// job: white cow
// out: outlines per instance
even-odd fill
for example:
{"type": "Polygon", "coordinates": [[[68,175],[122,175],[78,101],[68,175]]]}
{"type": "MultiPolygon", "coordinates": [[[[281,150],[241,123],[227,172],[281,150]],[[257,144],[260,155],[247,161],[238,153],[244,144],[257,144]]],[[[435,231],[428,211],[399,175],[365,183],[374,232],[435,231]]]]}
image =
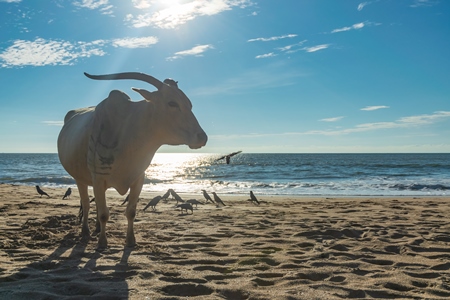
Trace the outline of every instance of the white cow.
{"type": "Polygon", "coordinates": [[[129,191],[129,202],[125,212],[128,222],[126,245],[130,247],[136,245],[133,227],[137,203],[144,181],[144,172],[150,164],[155,153],[162,144],[175,145],[187,144],[192,150],[206,145],[207,136],[192,112],[192,104],[185,94],[179,89],[175,81],[168,79],[162,82],[149,75],[132,72],[95,76],[84,73],[88,78],[101,80],[118,79],[132,79],[144,81],[156,87],[157,91],[152,92],[142,89],[132,88],[146,99],[138,102],[132,102],[126,93],[115,90],[111,91],[108,97],[96,106],[69,111],[65,117],[64,124],[58,138],[58,150],[59,158],[64,168],[75,180],[79,191],[83,213],[82,232],[83,237],[90,237],[88,223],[89,203],[88,186],[93,186],[97,210],[97,217],[100,222],[100,230],[98,248],[105,248],[107,244],[105,227],[109,217],[109,211],[106,205],[105,191],[112,186],[123,196],[129,191]]]}

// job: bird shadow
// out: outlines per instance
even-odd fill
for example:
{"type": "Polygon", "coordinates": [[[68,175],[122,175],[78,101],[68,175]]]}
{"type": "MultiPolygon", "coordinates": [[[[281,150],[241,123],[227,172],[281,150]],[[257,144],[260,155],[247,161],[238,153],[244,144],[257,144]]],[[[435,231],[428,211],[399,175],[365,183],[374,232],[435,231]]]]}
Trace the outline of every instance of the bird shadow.
{"type": "Polygon", "coordinates": [[[157,211],[151,210],[153,211],[146,211],[145,213],[159,214],[163,214],[162,213],[161,211],[157,211]]]}

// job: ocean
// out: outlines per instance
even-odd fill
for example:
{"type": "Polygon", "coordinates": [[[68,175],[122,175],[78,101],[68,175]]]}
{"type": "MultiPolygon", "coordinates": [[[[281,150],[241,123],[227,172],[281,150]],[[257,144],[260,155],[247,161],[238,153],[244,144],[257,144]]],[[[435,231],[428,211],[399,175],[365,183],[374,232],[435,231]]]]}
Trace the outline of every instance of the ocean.
{"type": "MultiPolygon", "coordinates": [[[[146,172],[145,191],[162,193],[171,188],[180,193],[199,193],[203,189],[223,194],[247,194],[250,190],[259,195],[339,196],[450,196],[450,154],[260,154],[242,153],[232,157],[229,165],[223,160],[216,161],[220,154],[175,154],[157,153],[146,172]]],[[[75,182],[62,167],[56,154],[0,154],[0,183],[52,187],[76,187],[75,182]]]]}

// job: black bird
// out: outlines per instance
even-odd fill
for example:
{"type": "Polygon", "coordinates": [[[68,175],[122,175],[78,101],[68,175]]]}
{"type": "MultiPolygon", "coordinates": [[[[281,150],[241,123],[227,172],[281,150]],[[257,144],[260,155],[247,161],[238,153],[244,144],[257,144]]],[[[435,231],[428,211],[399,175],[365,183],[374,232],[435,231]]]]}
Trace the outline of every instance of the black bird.
{"type": "Polygon", "coordinates": [[[211,201],[214,205],[215,203],[213,200],[205,190],[202,190],[203,195],[207,201],[211,201]]]}
{"type": "Polygon", "coordinates": [[[170,189],[170,194],[171,192],[172,197],[176,199],[178,205],[178,202],[184,203],[185,201],[172,189],[170,189]]]}
{"type": "Polygon", "coordinates": [[[178,207],[176,208],[180,208],[180,210],[182,213],[185,209],[187,214],[190,209],[193,215],[193,208],[191,204],[189,203],[182,203],[176,206],[178,207]]]}
{"type": "Polygon", "coordinates": [[[156,206],[162,198],[161,196],[157,196],[155,197],[147,204],[143,210],[144,212],[148,207],[152,207],[153,210],[156,210],[156,206]]]}
{"type": "Polygon", "coordinates": [[[231,163],[230,162],[230,159],[231,157],[236,155],[242,152],[243,151],[239,151],[235,152],[228,154],[216,159],[215,161],[219,161],[220,160],[225,159],[227,164],[231,163]]]}
{"type": "Polygon", "coordinates": [[[39,196],[42,197],[42,195],[46,195],[49,199],[51,197],[45,192],[37,185],[36,184],[36,188],[37,192],[41,195],[39,196]]]}
{"type": "Polygon", "coordinates": [[[224,203],[215,192],[212,192],[214,199],[218,205],[221,205],[226,206],[224,203]]]}
{"type": "Polygon", "coordinates": [[[70,198],[70,196],[72,192],[71,188],[69,187],[65,193],[62,199],[65,200],[63,199],[70,198]]]}
{"type": "Polygon", "coordinates": [[[254,192],[250,191],[250,199],[251,197],[250,201],[255,202],[259,205],[260,203],[253,193],[254,192]]]}
{"type": "Polygon", "coordinates": [[[190,199],[186,201],[188,203],[192,205],[195,205],[197,207],[198,204],[202,205],[205,204],[195,199],[190,199]]]}
{"type": "Polygon", "coordinates": [[[162,197],[162,199],[168,199],[168,198],[171,194],[171,190],[173,189],[169,189],[162,197]]]}

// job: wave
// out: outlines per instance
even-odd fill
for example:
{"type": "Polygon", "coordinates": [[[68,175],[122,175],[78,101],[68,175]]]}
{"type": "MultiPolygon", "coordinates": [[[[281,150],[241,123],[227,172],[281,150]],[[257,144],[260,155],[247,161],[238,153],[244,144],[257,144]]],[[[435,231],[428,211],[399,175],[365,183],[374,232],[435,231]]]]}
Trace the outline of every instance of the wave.
{"type": "Polygon", "coordinates": [[[450,186],[448,186],[441,184],[395,184],[391,187],[398,190],[424,191],[428,191],[430,190],[443,191],[450,190],[450,186]]]}

